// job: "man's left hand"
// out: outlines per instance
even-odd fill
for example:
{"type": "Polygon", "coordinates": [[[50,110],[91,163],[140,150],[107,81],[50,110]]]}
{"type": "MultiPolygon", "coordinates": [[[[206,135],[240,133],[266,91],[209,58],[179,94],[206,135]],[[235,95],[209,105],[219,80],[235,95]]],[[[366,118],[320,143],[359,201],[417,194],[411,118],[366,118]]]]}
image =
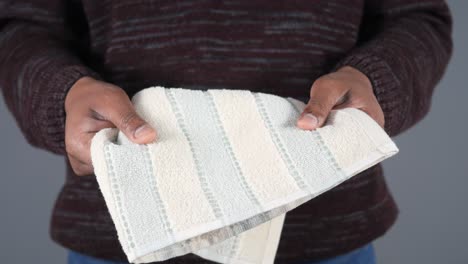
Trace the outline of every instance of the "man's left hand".
{"type": "Polygon", "coordinates": [[[374,94],[370,80],[362,73],[353,67],[345,66],[335,72],[327,74],[317,79],[313,84],[310,91],[310,98],[303,112],[300,116],[297,122],[297,127],[308,130],[313,130],[324,125],[329,114],[332,109],[338,109],[350,107],[357,108],[364,111],[371,117],[383,128],[384,126],[384,114],[374,94]]]}

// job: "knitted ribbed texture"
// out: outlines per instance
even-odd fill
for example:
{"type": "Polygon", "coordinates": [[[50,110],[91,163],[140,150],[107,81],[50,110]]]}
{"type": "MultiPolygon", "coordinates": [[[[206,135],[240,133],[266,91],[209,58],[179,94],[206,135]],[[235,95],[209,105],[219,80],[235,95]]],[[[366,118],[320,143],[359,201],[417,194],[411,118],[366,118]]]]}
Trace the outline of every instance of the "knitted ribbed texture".
{"type": "MultiPolygon", "coordinates": [[[[29,143],[37,147],[56,153],[64,154],[64,98],[71,85],[82,76],[91,75],[119,85],[131,96],[143,88],[158,85],[167,87],[244,89],[294,97],[307,102],[310,87],[316,78],[343,65],[352,65],[369,77],[386,119],[385,131],[394,137],[415,124],[428,113],[433,90],[444,72],[452,50],[451,32],[452,22],[445,2],[440,0],[371,0],[351,2],[346,0],[316,1],[221,1],[207,0],[185,1],[120,1],[62,0],[36,1],[0,1],[0,88],[8,106],[29,143]]],[[[378,165],[356,176],[287,215],[277,255],[278,263],[317,259],[347,252],[371,241],[386,232],[397,218],[397,209],[384,181],[382,167],[378,165]]],[[[94,177],[75,177],[67,161],[67,179],[55,205],[51,223],[51,237],[65,247],[98,257],[120,260],[126,259],[116,237],[116,232],[94,177]]],[[[196,256],[189,255],[168,261],[168,263],[205,263],[196,256]]]]}
{"type": "Polygon", "coordinates": [[[44,130],[39,134],[40,138],[37,144],[47,144],[52,151],[60,154],[64,154],[63,150],[65,149],[64,142],[65,116],[66,116],[63,102],[64,102],[66,94],[69,89],[75,81],[84,76],[91,76],[97,79],[100,77],[97,74],[82,66],[73,65],[58,69],[54,69],[57,71],[46,70],[42,76],[42,82],[37,83],[38,86],[48,87],[49,89],[43,93],[36,94],[42,98],[38,101],[37,110],[38,108],[37,119],[35,116],[30,119],[38,129],[44,130]]]}

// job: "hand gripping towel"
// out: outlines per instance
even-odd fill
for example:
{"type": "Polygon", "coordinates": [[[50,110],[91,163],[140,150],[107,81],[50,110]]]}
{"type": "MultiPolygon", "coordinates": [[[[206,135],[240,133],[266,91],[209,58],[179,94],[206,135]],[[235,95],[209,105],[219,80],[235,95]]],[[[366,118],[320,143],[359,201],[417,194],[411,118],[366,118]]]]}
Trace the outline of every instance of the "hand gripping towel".
{"type": "Polygon", "coordinates": [[[296,122],[305,106],[303,102],[293,98],[246,90],[211,89],[201,90],[156,86],[142,90],[131,98],[136,110],[157,131],[158,137],[154,143],[140,145],[133,143],[121,132],[114,128],[106,128],[96,133],[91,142],[91,156],[98,183],[117,231],[118,239],[129,261],[133,263],[145,263],[164,260],[189,253],[220,263],[261,264],[273,263],[280,237],[285,214],[289,211],[323,193],[360,172],[397,153],[398,149],[392,140],[376,122],[362,110],[351,108],[332,110],[324,126],[313,131],[297,128],[296,122]]]}

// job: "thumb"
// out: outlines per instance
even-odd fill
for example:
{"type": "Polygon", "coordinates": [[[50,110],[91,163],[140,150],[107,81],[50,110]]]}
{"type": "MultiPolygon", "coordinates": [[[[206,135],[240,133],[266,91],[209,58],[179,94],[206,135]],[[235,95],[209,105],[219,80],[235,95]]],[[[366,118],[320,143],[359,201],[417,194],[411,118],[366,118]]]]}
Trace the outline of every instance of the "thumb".
{"type": "Polygon", "coordinates": [[[304,109],[297,122],[297,126],[303,129],[309,130],[313,130],[322,126],[326,119],[333,106],[328,106],[326,103],[317,101],[311,98],[304,109]]]}
{"type": "Polygon", "coordinates": [[[124,95],[122,94],[113,99],[110,104],[107,104],[105,109],[102,110],[104,111],[103,115],[128,137],[132,142],[140,144],[145,144],[150,143],[156,139],[156,131],[144,120],[137,114],[130,100],[126,94],[124,95]]]}
{"type": "Polygon", "coordinates": [[[316,86],[311,89],[311,93],[310,98],[306,106],[300,116],[297,122],[297,126],[303,129],[309,130],[313,130],[322,126],[325,122],[329,114],[332,109],[336,104],[345,94],[347,90],[340,88],[336,88],[330,87],[330,89],[319,86],[316,86]]]}

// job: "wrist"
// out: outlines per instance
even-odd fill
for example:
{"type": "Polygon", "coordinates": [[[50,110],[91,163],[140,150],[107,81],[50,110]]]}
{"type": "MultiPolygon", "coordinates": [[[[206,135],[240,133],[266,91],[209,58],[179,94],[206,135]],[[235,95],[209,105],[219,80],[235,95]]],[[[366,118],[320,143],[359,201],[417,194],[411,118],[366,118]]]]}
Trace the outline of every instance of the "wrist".
{"type": "Polygon", "coordinates": [[[341,67],[336,71],[341,72],[345,72],[351,74],[353,77],[354,78],[366,88],[370,90],[373,90],[372,83],[368,77],[363,73],[357,69],[351,66],[346,66],[348,65],[341,67]]]}
{"type": "Polygon", "coordinates": [[[65,107],[65,111],[67,111],[67,110],[73,102],[76,97],[77,94],[85,88],[83,87],[88,87],[93,83],[97,81],[97,80],[91,77],[87,76],[82,76],[84,77],[79,78],[70,88],[67,92],[65,99],[64,105],[65,107]]]}

